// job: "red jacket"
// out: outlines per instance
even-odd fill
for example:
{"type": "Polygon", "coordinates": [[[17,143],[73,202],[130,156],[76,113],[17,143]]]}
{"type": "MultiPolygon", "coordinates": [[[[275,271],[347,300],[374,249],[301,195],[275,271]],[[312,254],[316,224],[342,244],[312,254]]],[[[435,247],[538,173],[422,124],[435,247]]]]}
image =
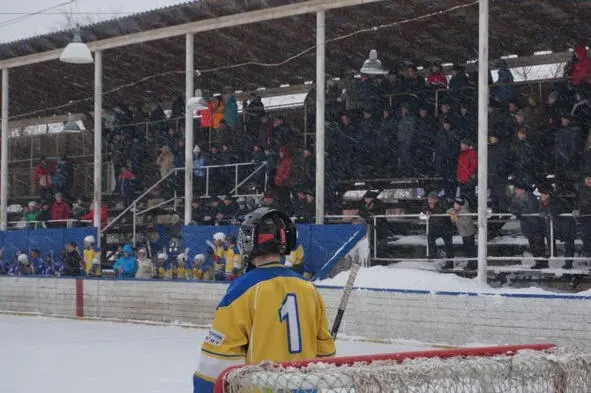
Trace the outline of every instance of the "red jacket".
{"type": "Polygon", "coordinates": [[[54,201],[51,207],[50,212],[50,216],[51,220],[66,220],[72,218],[72,213],[70,205],[67,202],[63,201],[59,203],[56,201],[54,201]]]}
{"type": "Polygon", "coordinates": [[[427,77],[427,82],[428,84],[437,88],[447,88],[448,86],[448,81],[446,76],[443,72],[439,72],[437,73],[430,73],[427,77]]]}
{"type": "Polygon", "coordinates": [[[211,128],[213,125],[213,114],[214,110],[213,105],[210,101],[207,105],[209,109],[202,110],[199,112],[200,118],[200,124],[202,128],[211,128]]]}
{"type": "Polygon", "coordinates": [[[55,166],[51,164],[44,165],[40,164],[35,168],[34,175],[35,179],[39,181],[40,188],[48,189],[52,188],[52,178],[55,173],[55,166]]]}
{"type": "Polygon", "coordinates": [[[477,169],[477,153],[472,147],[467,150],[461,151],[458,159],[457,170],[457,180],[462,184],[466,184],[470,178],[474,175],[477,169]]]}
{"type": "MultiPolygon", "coordinates": [[[[108,215],[107,209],[106,205],[102,204],[101,205],[101,227],[105,227],[107,225],[108,215]]],[[[94,210],[91,210],[90,212],[85,215],[80,219],[84,220],[88,220],[93,221],[94,219],[94,210]]]]}
{"type": "Polygon", "coordinates": [[[283,158],[280,158],[276,172],[275,177],[275,185],[279,187],[289,187],[291,181],[293,169],[293,163],[288,146],[281,146],[279,149],[280,154],[283,153],[283,158]]]}
{"type": "Polygon", "coordinates": [[[572,69],[572,79],[573,85],[579,85],[580,83],[589,82],[591,79],[591,59],[587,55],[587,51],[584,45],[577,45],[574,50],[577,55],[579,59],[577,63],[573,64],[572,69]]]}

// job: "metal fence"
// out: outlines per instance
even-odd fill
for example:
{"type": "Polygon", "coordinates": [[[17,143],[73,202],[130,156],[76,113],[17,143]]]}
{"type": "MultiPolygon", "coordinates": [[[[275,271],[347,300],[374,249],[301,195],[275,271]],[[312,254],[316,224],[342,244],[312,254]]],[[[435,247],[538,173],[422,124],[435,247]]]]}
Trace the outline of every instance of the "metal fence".
{"type": "MultiPolygon", "coordinates": [[[[371,222],[372,241],[372,260],[377,261],[401,261],[399,260],[425,262],[433,260],[427,257],[431,254],[429,247],[428,236],[430,228],[430,217],[450,217],[450,214],[435,214],[427,215],[422,213],[420,214],[372,215],[371,222]],[[396,258],[384,257],[379,255],[380,248],[379,244],[378,223],[379,219],[390,220],[400,223],[413,223],[421,222],[420,226],[424,226],[425,240],[425,258],[396,258]]],[[[546,246],[549,251],[549,257],[535,256],[535,260],[558,260],[589,261],[590,257],[576,257],[556,256],[556,250],[555,225],[553,219],[546,219],[547,231],[544,236],[546,240],[546,246]]],[[[515,215],[508,213],[488,213],[488,219],[496,218],[500,221],[506,222],[519,220],[515,215]]],[[[525,258],[522,256],[488,256],[486,260],[493,261],[519,261],[525,258]]],[[[477,257],[455,257],[454,261],[476,261],[477,257]]],[[[543,217],[538,213],[534,214],[523,214],[522,217],[543,217]]],[[[470,213],[466,214],[457,214],[458,217],[464,216],[477,217],[477,213],[470,213]]],[[[562,214],[561,217],[575,217],[570,213],[568,214],[562,214]]],[[[475,224],[475,231],[478,229],[475,224]]],[[[582,217],[591,217],[584,215],[582,217]]],[[[498,245],[504,245],[502,242],[498,245]]]]}

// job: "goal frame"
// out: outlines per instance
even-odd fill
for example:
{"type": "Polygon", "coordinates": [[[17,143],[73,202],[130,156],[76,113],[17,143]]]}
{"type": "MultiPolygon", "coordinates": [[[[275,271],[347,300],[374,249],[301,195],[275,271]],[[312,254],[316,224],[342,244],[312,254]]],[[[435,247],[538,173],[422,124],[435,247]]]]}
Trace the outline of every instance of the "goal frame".
{"type": "MultiPolygon", "coordinates": [[[[399,352],[367,355],[350,356],[283,362],[277,364],[283,367],[303,368],[313,363],[322,363],[335,365],[339,366],[352,365],[356,363],[371,363],[377,361],[388,361],[401,362],[408,360],[423,358],[431,358],[448,359],[458,357],[488,357],[506,355],[513,355],[517,352],[523,350],[545,351],[556,348],[556,345],[551,343],[543,343],[539,344],[510,345],[502,346],[469,347],[461,348],[439,349],[420,351],[399,352]]],[[[245,366],[240,365],[230,367],[224,370],[216,380],[214,388],[214,393],[226,393],[227,376],[231,371],[245,366]]]]}

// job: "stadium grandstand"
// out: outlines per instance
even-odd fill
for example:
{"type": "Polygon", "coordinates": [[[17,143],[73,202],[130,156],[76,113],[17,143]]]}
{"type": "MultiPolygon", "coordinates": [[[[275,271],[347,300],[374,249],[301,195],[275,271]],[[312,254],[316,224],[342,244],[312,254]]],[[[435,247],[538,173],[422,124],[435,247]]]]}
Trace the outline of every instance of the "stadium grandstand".
{"type": "MultiPolygon", "coordinates": [[[[299,223],[316,222],[316,47],[317,11],[326,13],[325,79],[324,223],[364,223],[370,228],[371,260],[373,264],[439,260],[453,273],[475,276],[474,213],[477,205],[478,1],[455,0],[406,2],[349,0],[267,1],[210,0],[192,2],[80,27],[81,38],[95,55],[94,64],[68,64],[58,59],[72,38],[72,31],[63,31],[0,45],[0,67],[5,74],[3,132],[7,141],[8,167],[2,216],[7,230],[98,227],[102,269],[110,270],[126,244],[146,249],[147,257],[155,259],[168,249],[180,254],[184,225],[233,225],[257,205],[286,208],[299,223]],[[96,67],[100,63],[101,118],[96,119],[96,67]],[[186,168],[191,169],[192,201],[186,207],[186,168]],[[202,104],[198,112],[186,110],[192,94],[202,104]],[[96,180],[100,181],[101,214],[94,213],[97,199],[96,180]],[[101,153],[97,162],[97,134],[101,153]]],[[[586,257],[591,259],[591,103],[591,61],[587,56],[591,11],[590,1],[493,1],[490,6],[489,122],[488,137],[489,250],[491,270],[533,259],[538,270],[553,264],[576,272],[577,284],[589,279],[586,257]]],[[[50,254],[63,252],[57,243],[50,254]]]]}

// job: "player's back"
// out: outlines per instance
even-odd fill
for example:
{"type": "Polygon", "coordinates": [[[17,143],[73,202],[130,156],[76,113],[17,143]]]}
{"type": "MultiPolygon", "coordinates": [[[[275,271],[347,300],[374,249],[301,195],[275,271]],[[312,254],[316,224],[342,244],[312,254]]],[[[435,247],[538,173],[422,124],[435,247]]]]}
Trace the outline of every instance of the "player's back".
{"type": "Polygon", "coordinates": [[[248,347],[245,361],[249,364],[255,364],[267,360],[279,362],[289,360],[311,359],[320,356],[332,356],[334,352],[334,344],[328,332],[323,301],[314,285],[298,274],[280,264],[276,263],[257,268],[235,281],[220,305],[222,307],[229,305],[247,308],[249,316],[244,320],[251,325],[246,327],[248,338],[248,347]]]}

